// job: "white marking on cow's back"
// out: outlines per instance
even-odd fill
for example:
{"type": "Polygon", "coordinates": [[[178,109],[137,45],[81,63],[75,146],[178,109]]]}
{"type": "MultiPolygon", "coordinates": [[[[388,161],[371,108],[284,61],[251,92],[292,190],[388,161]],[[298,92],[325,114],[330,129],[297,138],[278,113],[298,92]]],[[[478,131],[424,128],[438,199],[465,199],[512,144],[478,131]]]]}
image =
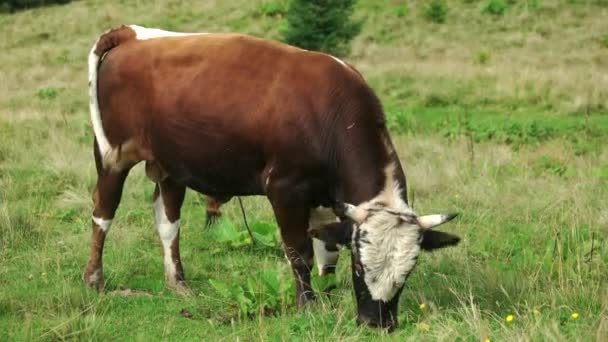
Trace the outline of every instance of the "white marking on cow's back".
{"type": "MultiPolygon", "coordinates": [[[[113,150],[104,132],[98,100],[97,84],[98,80],[98,69],[100,58],[103,56],[98,56],[95,52],[97,48],[98,39],[91,49],[88,57],[89,95],[90,101],[89,105],[92,125],[104,168],[110,162],[114,162],[111,155],[113,150]]],[[[136,39],[141,40],[166,37],[174,37],[196,35],[204,35],[209,33],[189,33],[175,32],[152,28],[147,28],[136,25],[128,25],[136,33],[136,39]]]]}
{"type": "Polygon", "coordinates": [[[345,62],[338,58],[334,56],[330,55],[329,56],[338,62],[342,65],[346,67],[347,67],[347,64],[345,62]]]}
{"type": "Polygon", "coordinates": [[[102,218],[100,218],[93,216],[92,219],[93,221],[106,235],[111,226],[112,221],[111,219],[107,220],[102,218]]]}
{"type": "MultiPolygon", "coordinates": [[[[313,237],[313,247],[315,259],[317,266],[319,276],[325,275],[324,269],[329,266],[336,266],[339,256],[339,251],[328,251],[325,246],[326,243],[313,237]]],[[[332,209],[319,206],[319,207],[310,211],[309,226],[311,228],[317,228],[338,221],[338,219],[332,209]]]]}
{"type": "Polygon", "coordinates": [[[172,259],[171,246],[178,234],[180,224],[178,220],[171,222],[166,214],[165,207],[161,196],[160,194],[153,204],[154,209],[155,225],[162,243],[164,259],[165,273],[166,279],[175,279],[176,271],[176,266],[172,259]]]}
{"type": "Polygon", "coordinates": [[[148,28],[136,25],[128,25],[136,34],[136,39],[141,40],[145,40],[157,38],[170,37],[190,36],[195,35],[205,35],[209,33],[189,33],[168,31],[160,29],[154,28],[148,28]]]}

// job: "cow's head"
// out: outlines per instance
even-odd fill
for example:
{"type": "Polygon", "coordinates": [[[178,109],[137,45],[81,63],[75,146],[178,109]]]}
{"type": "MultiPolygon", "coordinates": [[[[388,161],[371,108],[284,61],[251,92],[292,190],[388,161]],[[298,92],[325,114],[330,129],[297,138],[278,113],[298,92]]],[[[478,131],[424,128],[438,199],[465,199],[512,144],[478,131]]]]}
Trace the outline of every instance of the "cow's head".
{"type": "Polygon", "coordinates": [[[358,310],[357,322],[393,330],[397,325],[397,303],[405,281],[414,268],[421,250],[429,251],[457,244],[461,240],[457,236],[431,229],[453,219],[457,214],[442,214],[418,216],[405,204],[397,209],[378,201],[373,201],[357,206],[346,204],[339,204],[335,211],[338,215],[347,219],[341,222],[310,230],[311,236],[323,241],[328,245],[342,245],[351,248],[352,259],[351,264],[354,289],[358,310]]]}

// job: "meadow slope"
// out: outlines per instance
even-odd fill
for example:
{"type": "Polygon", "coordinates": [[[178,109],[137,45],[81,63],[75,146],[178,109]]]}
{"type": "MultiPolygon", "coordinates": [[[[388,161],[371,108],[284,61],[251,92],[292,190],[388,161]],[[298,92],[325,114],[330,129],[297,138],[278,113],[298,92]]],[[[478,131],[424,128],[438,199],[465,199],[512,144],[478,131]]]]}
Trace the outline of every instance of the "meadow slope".
{"type": "MultiPolygon", "coordinates": [[[[0,15],[0,301],[0,340],[289,340],[486,340],[553,340],[608,341],[608,324],[608,66],[608,4],[604,1],[512,1],[502,17],[483,13],[484,1],[449,1],[445,24],[431,23],[422,17],[425,1],[360,1],[355,15],[366,22],[347,60],[360,70],[384,103],[389,127],[406,172],[416,212],[457,211],[461,217],[443,228],[464,237],[460,246],[421,257],[416,272],[409,278],[400,305],[400,328],[391,335],[355,325],[348,251],[344,251],[335,281],[339,288],[302,312],[294,310],[290,273],[273,233],[264,234],[267,244],[253,246],[242,233],[244,228],[236,200],[224,207],[225,219],[214,229],[204,230],[204,201],[189,191],[182,212],[182,258],[193,296],[185,299],[164,289],[160,243],[154,230],[150,200],[153,187],[140,166],[133,169],[105,249],[106,294],[100,295],[82,287],[81,275],[88,253],[92,189],[95,183],[87,91],[86,54],[99,33],[125,22],[182,31],[235,31],[277,39],[283,22],[281,1],[85,1],[0,15]],[[222,285],[246,284],[273,308],[261,314],[239,315],[238,301],[222,293],[222,285]],[[269,300],[262,279],[266,274],[281,284],[269,300]]],[[[244,198],[249,221],[261,230],[276,224],[264,198],[244,198]]]]}

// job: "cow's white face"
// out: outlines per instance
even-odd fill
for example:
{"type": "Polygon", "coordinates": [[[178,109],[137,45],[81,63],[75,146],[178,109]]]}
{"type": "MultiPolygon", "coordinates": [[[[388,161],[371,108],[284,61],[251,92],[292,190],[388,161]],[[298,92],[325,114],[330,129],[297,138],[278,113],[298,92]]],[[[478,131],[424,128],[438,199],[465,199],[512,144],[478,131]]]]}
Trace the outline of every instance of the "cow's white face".
{"type": "Polygon", "coordinates": [[[386,207],[384,203],[372,203],[359,208],[351,207],[347,216],[361,218],[365,218],[357,222],[352,235],[352,251],[357,263],[355,271],[364,274],[363,278],[372,299],[387,302],[391,300],[403,285],[410,272],[414,269],[420,250],[420,243],[421,237],[420,228],[415,221],[415,216],[411,210],[395,211],[386,207]]]}
{"type": "Polygon", "coordinates": [[[453,235],[430,229],[452,219],[457,215],[440,215],[417,216],[405,202],[388,203],[378,199],[355,206],[345,203],[335,211],[350,219],[339,224],[334,224],[310,231],[312,236],[333,245],[340,244],[352,247],[352,276],[358,307],[358,320],[371,325],[391,328],[396,326],[397,308],[398,297],[408,276],[414,269],[421,250],[431,250],[457,244],[460,239],[453,235]]]}
{"type": "MultiPolygon", "coordinates": [[[[438,215],[418,216],[404,202],[395,208],[381,201],[372,201],[359,206],[345,205],[345,215],[353,220],[355,224],[352,235],[352,245],[353,257],[363,270],[354,270],[364,274],[364,280],[372,299],[389,302],[402,287],[408,276],[415,267],[425,235],[425,231],[450,220],[457,215],[438,215]]],[[[458,239],[454,237],[452,243],[457,243],[458,239]]]]}

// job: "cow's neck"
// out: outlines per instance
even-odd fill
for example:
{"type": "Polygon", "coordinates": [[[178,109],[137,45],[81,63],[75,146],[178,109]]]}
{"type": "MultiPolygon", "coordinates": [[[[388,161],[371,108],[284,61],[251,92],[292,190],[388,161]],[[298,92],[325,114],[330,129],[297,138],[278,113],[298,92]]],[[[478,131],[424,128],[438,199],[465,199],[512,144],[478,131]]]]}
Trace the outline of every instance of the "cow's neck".
{"type": "Polygon", "coordinates": [[[336,157],[337,183],[336,199],[342,201],[356,205],[382,197],[385,202],[401,201],[407,204],[407,192],[405,175],[388,133],[385,128],[379,129],[371,135],[369,128],[361,127],[361,129],[349,132],[340,139],[338,151],[340,151],[336,157]],[[398,192],[393,191],[396,187],[400,188],[398,192]]]}

